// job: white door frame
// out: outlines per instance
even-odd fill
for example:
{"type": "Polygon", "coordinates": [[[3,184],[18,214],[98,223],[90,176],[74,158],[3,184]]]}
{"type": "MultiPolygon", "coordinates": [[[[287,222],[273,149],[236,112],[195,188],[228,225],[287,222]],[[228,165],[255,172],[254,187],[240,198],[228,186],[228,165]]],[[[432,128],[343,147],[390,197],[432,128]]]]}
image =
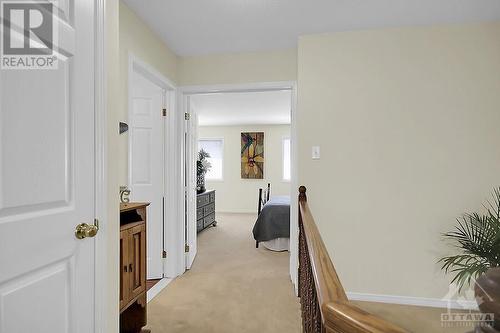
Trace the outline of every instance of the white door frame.
{"type": "MultiPolygon", "coordinates": [[[[188,108],[187,98],[192,95],[212,93],[252,92],[283,90],[290,90],[292,94],[291,109],[291,131],[290,135],[291,143],[291,179],[290,184],[291,188],[290,192],[291,196],[290,245],[290,277],[295,288],[296,295],[298,291],[298,198],[298,172],[297,168],[298,162],[297,133],[297,83],[294,81],[282,81],[280,82],[267,82],[243,84],[224,84],[210,85],[184,86],[178,88],[178,107],[180,115],[184,115],[184,113],[189,111],[188,108]]],[[[184,224],[183,220],[181,233],[176,236],[183,240],[185,236],[184,224]]],[[[183,116],[176,125],[180,128],[184,128],[183,116]]],[[[182,188],[178,198],[184,198],[184,193],[182,188]]],[[[184,157],[181,152],[181,162],[184,167],[184,157]]],[[[183,212],[184,206],[184,202],[180,202],[180,206],[183,212]]],[[[180,138],[184,138],[183,133],[180,138]]]]}
{"type": "Polygon", "coordinates": [[[107,314],[108,296],[108,265],[107,261],[108,233],[108,221],[107,217],[108,211],[107,195],[108,191],[107,183],[108,179],[107,160],[108,157],[107,152],[107,92],[106,85],[107,81],[106,68],[106,58],[107,54],[106,41],[106,0],[95,0],[95,9],[95,73],[94,91],[95,107],[94,109],[95,117],[94,131],[95,141],[95,217],[99,222],[99,230],[98,237],[95,238],[95,286],[94,290],[95,310],[94,331],[97,333],[106,333],[109,322],[118,319],[108,318],[107,314]]]}
{"type": "MultiPolygon", "coordinates": [[[[179,245],[180,241],[174,236],[178,234],[178,225],[173,221],[178,221],[180,216],[178,209],[178,197],[174,194],[178,193],[179,179],[180,170],[177,162],[179,159],[177,155],[178,149],[178,130],[176,127],[177,118],[176,111],[176,87],[173,82],[151,66],[133,54],[129,52],[128,69],[128,99],[129,113],[130,115],[132,104],[132,76],[134,72],[142,75],[152,82],[165,90],[165,94],[166,100],[164,104],[167,110],[167,114],[164,125],[165,134],[164,151],[165,160],[164,165],[164,196],[165,200],[164,217],[164,233],[163,237],[165,249],[167,253],[167,260],[164,261],[163,270],[163,276],[171,278],[178,276],[184,272],[179,270],[178,256],[183,254],[184,245],[179,245]]],[[[130,167],[129,169],[129,181],[130,179],[130,167]]],[[[131,157],[129,155],[129,166],[131,157]]]]}

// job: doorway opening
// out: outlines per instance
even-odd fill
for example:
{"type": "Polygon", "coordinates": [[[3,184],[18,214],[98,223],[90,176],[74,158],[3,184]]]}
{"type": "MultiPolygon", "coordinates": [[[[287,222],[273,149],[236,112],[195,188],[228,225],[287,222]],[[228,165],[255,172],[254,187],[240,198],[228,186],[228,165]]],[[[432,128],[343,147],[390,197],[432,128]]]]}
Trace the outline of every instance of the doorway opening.
{"type": "MultiPolygon", "coordinates": [[[[180,108],[185,116],[183,127],[185,132],[183,150],[184,161],[185,212],[186,216],[184,235],[186,242],[186,269],[191,268],[197,253],[197,235],[199,231],[215,225],[218,213],[226,212],[257,213],[258,207],[258,187],[266,189],[270,183],[271,193],[288,196],[290,210],[289,227],[289,272],[296,291],[298,239],[297,204],[293,198],[298,187],[296,163],[297,136],[296,125],[296,86],[294,82],[279,82],[277,83],[262,83],[243,85],[224,85],[180,88],[179,99],[180,108]],[[197,175],[196,171],[198,155],[201,148],[210,151],[210,160],[211,168],[207,174],[207,191],[210,195],[197,194],[197,175]],[[270,112],[276,106],[271,101],[281,98],[288,98],[287,120],[280,119],[280,113],[270,112]],[[252,137],[255,133],[262,135],[263,141],[255,146],[258,151],[252,148],[243,152],[243,135],[248,135],[254,140],[261,140],[252,137]],[[256,114],[258,105],[252,105],[256,100],[269,98],[268,110],[261,108],[261,114],[256,114]],[[229,190],[223,186],[230,181],[230,177],[242,183],[244,187],[229,190]],[[231,100],[248,108],[247,112],[231,114],[231,110],[236,109],[231,100]],[[236,206],[237,201],[251,201],[251,206],[236,206]],[[266,156],[280,162],[274,165],[266,164],[266,156]],[[210,103],[214,103],[212,107],[218,110],[215,116],[210,114],[210,103]],[[232,132],[223,130],[222,126],[230,126],[232,132]],[[288,164],[281,162],[288,158],[288,164]],[[215,208],[210,205],[215,200],[215,208]],[[220,189],[212,194],[214,188],[220,189]],[[211,212],[215,209],[215,218],[211,212]]],[[[251,232],[247,237],[252,238],[251,232]]]]}

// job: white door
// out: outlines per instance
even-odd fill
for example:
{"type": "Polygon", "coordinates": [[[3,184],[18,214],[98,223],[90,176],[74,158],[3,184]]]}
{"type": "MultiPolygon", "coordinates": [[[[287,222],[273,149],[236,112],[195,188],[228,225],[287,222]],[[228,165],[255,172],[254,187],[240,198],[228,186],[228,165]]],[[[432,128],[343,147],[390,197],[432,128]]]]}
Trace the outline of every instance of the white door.
{"type": "Polygon", "coordinates": [[[162,114],[165,92],[162,88],[156,85],[134,70],[132,79],[131,106],[129,118],[129,184],[131,191],[130,197],[132,201],[141,202],[149,202],[146,234],[147,244],[147,279],[157,279],[163,277],[163,225],[164,143],[164,122],[162,114]]]}
{"type": "Polygon", "coordinates": [[[72,332],[90,333],[94,331],[94,238],[76,239],[75,227],[82,222],[93,226],[94,219],[94,0],[59,0],[59,10],[53,9],[59,20],[59,38],[53,42],[60,51],[58,70],[0,70],[0,333],[55,332],[61,333],[72,332]]]}
{"type": "Polygon", "coordinates": [[[186,268],[190,269],[193,263],[197,253],[197,232],[196,209],[196,164],[198,152],[198,142],[197,138],[198,118],[191,105],[188,98],[188,109],[190,111],[186,121],[185,142],[185,147],[186,159],[185,168],[186,210],[186,242],[188,251],[186,253],[186,268]]]}

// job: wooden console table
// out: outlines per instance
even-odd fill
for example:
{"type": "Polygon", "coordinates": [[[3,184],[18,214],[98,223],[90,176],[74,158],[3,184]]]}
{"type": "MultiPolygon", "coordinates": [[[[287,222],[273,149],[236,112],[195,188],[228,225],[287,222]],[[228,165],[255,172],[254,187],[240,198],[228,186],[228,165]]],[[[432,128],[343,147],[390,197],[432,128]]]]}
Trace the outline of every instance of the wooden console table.
{"type": "Polygon", "coordinates": [[[146,209],[149,203],[122,203],[120,206],[120,307],[120,333],[134,333],[141,332],[142,327],[146,325],[147,319],[146,275],[146,209]]]}

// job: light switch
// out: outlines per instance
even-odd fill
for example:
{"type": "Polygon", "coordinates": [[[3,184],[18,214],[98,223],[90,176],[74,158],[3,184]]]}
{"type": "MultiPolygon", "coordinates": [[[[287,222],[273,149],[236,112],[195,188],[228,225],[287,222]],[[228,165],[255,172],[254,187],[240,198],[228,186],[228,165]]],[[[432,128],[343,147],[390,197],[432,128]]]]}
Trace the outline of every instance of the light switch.
{"type": "Polygon", "coordinates": [[[320,159],[320,147],[318,146],[313,146],[312,149],[312,159],[320,159]]]}

